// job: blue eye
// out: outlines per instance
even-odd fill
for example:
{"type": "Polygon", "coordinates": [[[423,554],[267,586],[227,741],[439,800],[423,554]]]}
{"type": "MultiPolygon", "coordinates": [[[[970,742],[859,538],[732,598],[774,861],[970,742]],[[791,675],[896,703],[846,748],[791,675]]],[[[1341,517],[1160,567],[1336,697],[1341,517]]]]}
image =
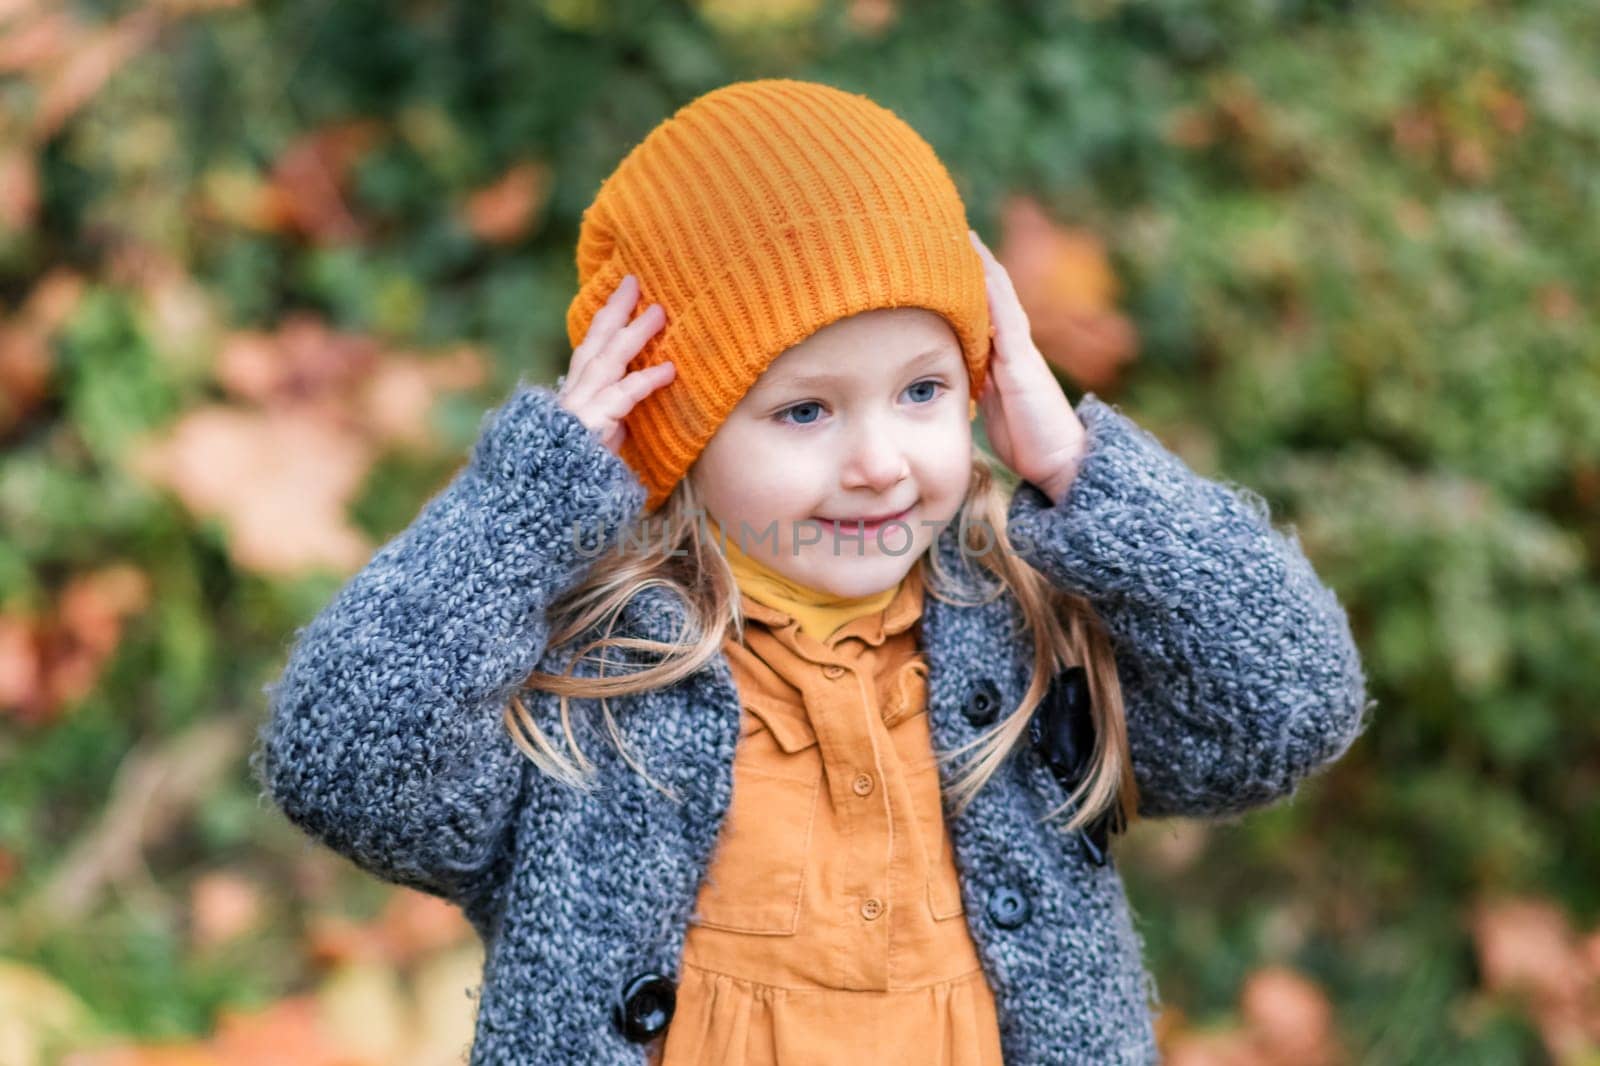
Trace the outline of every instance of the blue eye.
{"type": "MultiPolygon", "coordinates": [[[[823,405],[815,401],[806,401],[781,410],[773,416],[778,423],[795,426],[808,426],[816,423],[820,418],[823,405]],[[797,412],[804,412],[809,409],[817,409],[816,417],[789,417],[797,412]]],[[[946,387],[943,382],[937,379],[925,379],[907,387],[906,392],[922,389],[929,390],[913,401],[917,406],[925,406],[937,398],[946,387]]]]}
{"type": "MultiPolygon", "coordinates": [[[[785,409],[777,414],[779,421],[789,421],[785,416],[793,412],[800,411],[810,408],[818,408],[821,406],[814,402],[808,401],[785,409]]],[[[790,423],[797,425],[807,425],[812,423],[815,419],[803,419],[790,423]]]]}

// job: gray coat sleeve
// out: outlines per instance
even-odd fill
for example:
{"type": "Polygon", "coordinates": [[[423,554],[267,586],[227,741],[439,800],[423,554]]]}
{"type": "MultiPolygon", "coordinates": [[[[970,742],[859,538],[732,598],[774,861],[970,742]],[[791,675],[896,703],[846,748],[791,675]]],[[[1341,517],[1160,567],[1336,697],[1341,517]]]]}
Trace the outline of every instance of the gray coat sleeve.
{"type": "Polygon", "coordinates": [[[462,902],[485,888],[507,842],[519,791],[531,766],[506,733],[501,715],[508,698],[546,650],[546,606],[580,581],[597,555],[641,509],[647,494],[634,473],[571,413],[558,404],[555,391],[520,380],[506,402],[485,414],[469,460],[404,530],[380,548],[309,624],[298,630],[282,677],[266,686],[270,710],[249,761],[256,779],[292,823],[378,877],[462,902]]]}
{"type": "Polygon", "coordinates": [[[1029,481],[1019,485],[1008,514],[1008,538],[1014,550],[1056,586],[1088,598],[1111,636],[1126,713],[1141,816],[1227,816],[1291,796],[1302,778],[1343,754],[1367,725],[1368,705],[1362,666],[1343,607],[1313,571],[1295,535],[1276,532],[1260,495],[1203,478],[1118,409],[1087,392],[1076,409],[1089,437],[1087,452],[1075,480],[1058,506],[1029,481]]]}

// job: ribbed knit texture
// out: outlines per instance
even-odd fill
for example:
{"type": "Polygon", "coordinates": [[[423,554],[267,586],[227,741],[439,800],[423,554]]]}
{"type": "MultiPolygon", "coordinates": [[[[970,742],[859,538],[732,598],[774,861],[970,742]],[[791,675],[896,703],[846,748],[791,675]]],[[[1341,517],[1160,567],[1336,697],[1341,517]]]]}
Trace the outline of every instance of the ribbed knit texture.
{"type": "MultiPolygon", "coordinates": [[[[503,729],[501,709],[533,665],[560,672],[575,649],[547,646],[546,608],[594,565],[586,548],[610,546],[642,508],[643,486],[549,389],[525,384],[486,420],[471,462],[299,632],[250,763],[264,790],[296,825],[376,875],[457,901],[487,945],[472,1063],[643,1064],[645,1052],[616,1029],[610,1015],[619,987],[639,973],[675,974],[688,919],[728,808],[742,706],[725,654],[675,685],[612,701],[623,740],[681,806],[644,781],[614,748],[589,699],[572,702],[574,729],[597,770],[595,791],[577,792],[533,771],[503,729]]],[[[1089,445],[1075,482],[1059,505],[1025,482],[1009,509],[1014,548],[1052,582],[1088,596],[1112,636],[1143,815],[1230,816],[1289,798],[1303,780],[1345,752],[1366,724],[1365,679],[1344,611],[1291,537],[1274,530],[1260,497],[1201,477],[1123,414],[1089,393],[1077,406],[1089,445]]],[[[1116,863],[1098,867],[1041,815],[1066,794],[1037,755],[1022,749],[949,824],[967,921],[995,995],[1007,1063],[1156,1063],[1151,1007],[1155,993],[1116,863]],[[996,897],[1028,902],[1026,921],[997,925],[989,906],[996,897]]],[[[968,606],[927,597],[919,626],[929,667],[927,711],[935,749],[950,752],[980,735],[964,710],[980,691],[1014,708],[1027,684],[1031,655],[1012,596],[968,606]]],[[[683,619],[683,604],[653,585],[626,607],[615,634],[671,640],[683,619]]],[[[546,736],[562,737],[557,698],[541,692],[524,700],[546,736]]],[[[952,524],[933,546],[947,571],[966,567],[952,524]]]]}
{"type": "Polygon", "coordinates": [[[688,470],[727,415],[776,357],[828,323],[870,309],[920,305],[945,317],[961,342],[973,398],[981,394],[991,344],[984,265],[970,242],[965,208],[950,175],[929,145],[897,115],[862,95],[811,82],[778,78],[732,83],[697,97],[651,131],[620,163],[584,214],[576,252],[579,289],[566,314],[569,339],[575,349],[622,278],[632,272],[641,283],[635,314],[660,302],[668,322],[627,365],[630,372],[672,360],[676,378],[641,401],[628,416],[622,455],[648,489],[646,510],[654,511],[688,470]]]}

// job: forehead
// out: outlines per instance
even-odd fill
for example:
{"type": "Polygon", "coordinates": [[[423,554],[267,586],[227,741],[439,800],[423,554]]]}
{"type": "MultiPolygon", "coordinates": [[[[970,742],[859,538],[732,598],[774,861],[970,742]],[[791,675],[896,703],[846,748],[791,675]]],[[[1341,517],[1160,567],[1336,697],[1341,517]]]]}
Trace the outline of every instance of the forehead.
{"type": "Polygon", "coordinates": [[[919,364],[930,369],[949,363],[960,363],[962,352],[955,332],[941,315],[921,307],[875,309],[832,322],[776,357],[756,383],[756,387],[782,387],[789,384],[821,384],[827,381],[869,380],[919,364]]]}

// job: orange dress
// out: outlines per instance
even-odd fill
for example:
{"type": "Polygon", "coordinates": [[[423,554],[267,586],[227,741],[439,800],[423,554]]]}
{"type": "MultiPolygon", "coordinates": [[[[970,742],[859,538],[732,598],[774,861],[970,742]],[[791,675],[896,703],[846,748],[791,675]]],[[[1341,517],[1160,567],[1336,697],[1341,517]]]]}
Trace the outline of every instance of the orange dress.
{"type": "Polygon", "coordinates": [[[743,595],[746,643],[724,642],[744,708],[730,807],[686,933],[674,1014],[666,1034],[651,1046],[650,1061],[658,1066],[797,1066],[869,1063],[879,1066],[1002,1066],[995,1004],[963,915],[959,880],[945,824],[926,708],[927,668],[913,626],[921,614],[923,589],[917,565],[885,608],[847,621],[822,642],[804,632],[795,618],[743,595]]]}

